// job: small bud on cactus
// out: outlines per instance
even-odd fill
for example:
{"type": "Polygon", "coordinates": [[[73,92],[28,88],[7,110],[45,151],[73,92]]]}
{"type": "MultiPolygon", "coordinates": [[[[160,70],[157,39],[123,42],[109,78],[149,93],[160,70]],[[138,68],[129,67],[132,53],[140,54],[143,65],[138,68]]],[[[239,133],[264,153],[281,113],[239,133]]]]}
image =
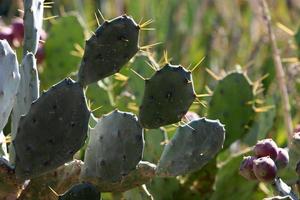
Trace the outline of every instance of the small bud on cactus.
{"type": "Polygon", "coordinates": [[[259,181],[266,182],[270,182],[274,180],[276,178],[277,168],[274,161],[268,156],[266,157],[262,157],[257,159],[253,161],[253,170],[255,175],[259,181]]]}
{"type": "Polygon", "coordinates": [[[271,139],[263,139],[265,140],[258,141],[254,148],[254,152],[257,157],[261,157],[270,156],[271,159],[276,160],[276,159],[278,152],[278,148],[275,142],[271,139]]]}
{"type": "Polygon", "coordinates": [[[257,179],[253,171],[253,161],[257,158],[252,156],[247,156],[246,158],[245,156],[240,166],[239,173],[242,176],[248,180],[257,180],[257,179]]]}
{"type": "Polygon", "coordinates": [[[37,63],[40,64],[44,61],[45,57],[45,51],[43,45],[39,45],[36,55],[37,63]]]}
{"type": "Polygon", "coordinates": [[[282,148],[278,148],[278,152],[277,157],[275,161],[275,163],[278,169],[282,169],[286,167],[288,165],[289,161],[289,155],[287,150],[282,148]]]}
{"type": "Polygon", "coordinates": [[[300,161],[299,161],[296,166],[296,172],[298,175],[299,177],[300,175],[300,161]]]}

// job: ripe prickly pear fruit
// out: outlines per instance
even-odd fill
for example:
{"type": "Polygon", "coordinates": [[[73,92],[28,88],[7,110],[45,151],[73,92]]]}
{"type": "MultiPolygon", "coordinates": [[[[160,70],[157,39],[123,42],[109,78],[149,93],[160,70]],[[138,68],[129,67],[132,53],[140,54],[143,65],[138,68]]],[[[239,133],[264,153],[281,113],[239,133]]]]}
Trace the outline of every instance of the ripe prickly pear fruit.
{"type": "Polygon", "coordinates": [[[11,28],[12,26],[12,32],[14,41],[15,41],[20,45],[22,43],[24,36],[24,28],[23,19],[21,18],[14,18],[12,21],[11,28]]]}
{"type": "Polygon", "coordinates": [[[1,28],[0,31],[0,39],[3,40],[8,40],[6,41],[10,44],[12,44],[14,36],[13,37],[13,33],[11,27],[3,27],[5,28],[1,28]]]}
{"type": "Polygon", "coordinates": [[[289,161],[289,155],[287,150],[283,148],[278,148],[278,152],[277,157],[275,161],[275,163],[278,169],[282,169],[286,167],[288,165],[289,161]]]}
{"type": "Polygon", "coordinates": [[[271,159],[276,160],[276,159],[278,152],[278,148],[276,143],[271,139],[263,139],[265,140],[258,141],[254,148],[254,152],[257,157],[261,157],[270,156],[271,159]]]}
{"type": "Polygon", "coordinates": [[[295,132],[293,136],[291,141],[291,145],[293,149],[294,150],[298,153],[300,153],[300,132],[295,132]]]}
{"type": "Polygon", "coordinates": [[[256,158],[256,157],[251,156],[247,156],[245,157],[244,157],[242,162],[240,166],[239,173],[242,176],[248,180],[257,180],[257,179],[254,173],[253,168],[253,163],[256,158]]]}
{"type": "Polygon", "coordinates": [[[259,181],[266,182],[271,182],[276,178],[277,168],[274,161],[268,156],[266,157],[262,157],[254,160],[253,163],[253,170],[256,177],[259,181]]]}
{"type": "Polygon", "coordinates": [[[36,55],[35,55],[37,60],[37,64],[41,64],[43,62],[45,58],[45,51],[43,46],[41,45],[39,45],[36,55]]]}
{"type": "Polygon", "coordinates": [[[298,175],[299,177],[300,175],[300,161],[299,161],[296,166],[296,172],[298,175]]]}
{"type": "Polygon", "coordinates": [[[194,112],[190,111],[189,111],[183,116],[182,120],[187,123],[191,121],[196,120],[200,118],[198,114],[194,112]]]}
{"type": "Polygon", "coordinates": [[[59,196],[58,200],[100,200],[101,198],[101,194],[97,189],[96,187],[89,183],[81,183],[73,186],[67,192],[62,195],[59,196]]]}

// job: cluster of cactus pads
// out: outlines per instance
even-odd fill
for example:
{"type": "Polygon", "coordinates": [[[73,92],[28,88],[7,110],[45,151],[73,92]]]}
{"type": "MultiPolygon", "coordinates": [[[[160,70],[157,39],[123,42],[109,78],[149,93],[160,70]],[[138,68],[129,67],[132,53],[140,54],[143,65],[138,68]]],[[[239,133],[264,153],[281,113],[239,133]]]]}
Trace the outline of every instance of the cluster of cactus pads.
{"type": "MultiPolygon", "coordinates": [[[[191,72],[179,65],[172,65],[168,63],[156,71],[150,78],[145,80],[145,90],[140,106],[138,118],[132,113],[115,110],[96,120],[88,107],[85,92],[85,88],[89,85],[117,73],[139,50],[139,40],[140,26],[130,17],[125,15],[104,22],[86,42],[84,54],[81,61],[77,82],[67,77],[40,95],[39,86],[39,80],[35,57],[42,28],[43,8],[43,0],[26,0],[24,18],[24,51],[23,60],[20,66],[17,61],[16,55],[6,40],[0,40],[0,131],[5,127],[11,115],[11,144],[9,148],[9,162],[2,157],[0,168],[0,199],[15,197],[19,199],[48,199],[51,194],[60,200],[69,200],[82,199],[99,200],[101,196],[100,192],[122,192],[142,185],[155,177],[174,177],[195,171],[201,168],[216,156],[223,146],[225,139],[225,128],[218,120],[199,118],[189,121],[178,127],[174,135],[161,150],[155,153],[158,160],[158,164],[142,161],[144,153],[145,138],[144,133],[145,129],[150,129],[147,134],[162,134],[157,128],[180,122],[189,109],[196,97],[191,72]],[[84,162],[73,160],[75,153],[85,147],[84,162]],[[92,120],[95,126],[89,127],[92,120]]],[[[243,80],[235,79],[239,84],[243,84],[243,80]]],[[[161,138],[158,143],[165,139],[161,138]]],[[[211,116],[216,115],[212,112],[211,116]]]]}

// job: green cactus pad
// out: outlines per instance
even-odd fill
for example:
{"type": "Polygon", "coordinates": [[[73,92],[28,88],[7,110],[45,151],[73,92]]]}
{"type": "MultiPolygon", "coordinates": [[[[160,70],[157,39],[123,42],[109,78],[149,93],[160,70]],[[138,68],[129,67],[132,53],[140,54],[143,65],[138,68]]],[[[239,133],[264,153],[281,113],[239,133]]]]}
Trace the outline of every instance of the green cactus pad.
{"type": "Polygon", "coordinates": [[[84,42],[84,31],[83,27],[80,22],[80,17],[75,14],[70,14],[59,18],[53,23],[48,34],[49,36],[46,41],[45,45],[46,65],[41,75],[42,83],[44,87],[48,87],[74,72],[77,70],[80,63],[80,58],[71,54],[72,51],[76,51],[74,45],[77,44],[83,48],[84,42]]]}
{"type": "Polygon", "coordinates": [[[16,56],[16,55],[6,40],[0,40],[0,117],[0,131],[2,131],[8,120],[11,111],[13,107],[15,97],[17,93],[20,81],[20,77],[18,63],[16,56]]]}
{"type": "Polygon", "coordinates": [[[27,115],[21,117],[16,137],[13,141],[14,148],[16,153],[15,167],[17,176],[22,179],[32,178],[54,169],[63,164],[73,159],[73,156],[83,145],[87,135],[89,117],[90,115],[82,89],[78,83],[76,83],[70,79],[65,79],[46,92],[42,94],[40,98],[33,102],[27,115]]]}
{"type": "Polygon", "coordinates": [[[83,174],[87,177],[97,177],[109,182],[115,182],[119,181],[131,171],[135,169],[142,157],[143,152],[144,140],[143,130],[137,120],[136,116],[130,113],[122,112],[116,110],[106,115],[102,116],[99,120],[95,128],[91,130],[90,137],[85,156],[83,174]]]}
{"type": "Polygon", "coordinates": [[[156,72],[150,79],[146,80],[145,85],[145,91],[142,103],[140,107],[139,118],[141,123],[143,127],[148,128],[157,128],[166,125],[179,122],[186,113],[193,102],[196,96],[194,91],[191,74],[188,70],[187,72],[183,67],[169,64],[166,64],[163,68],[156,72]]]}
{"type": "Polygon", "coordinates": [[[215,120],[209,120],[205,118],[200,118],[200,119],[192,121],[188,124],[184,126],[179,127],[176,131],[173,137],[166,146],[158,164],[157,169],[157,175],[162,177],[175,176],[181,175],[197,170],[201,168],[211,160],[222,149],[225,138],[225,130],[223,125],[219,121],[215,120]]]}
{"type": "Polygon", "coordinates": [[[43,5],[44,1],[42,0],[28,0],[24,1],[24,41],[23,54],[26,56],[27,52],[31,52],[35,55],[37,51],[40,38],[40,31],[42,30],[43,16],[44,10],[43,5]]]}
{"type": "Polygon", "coordinates": [[[226,140],[224,146],[225,149],[227,147],[232,143],[247,133],[246,127],[249,123],[254,117],[255,113],[252,107],[251,103],[254,99],[254,95],[252,89],[252,85],[249,81],[247,77],[242,73],[236,72],[232,72],[226,76],[226,77],[219,81],[215,89],[212,97],[209,103],[208,118],[215,119],[219,119],[221,123],[225,124],[226,130],[226,140]]]}
{"type": "Polygon", "coordinates": [[[134,20],[130,17],[123,15],[112,20],[106,21],[96,30],[95,34],[90,39],[86,41],[86,45],[84,55],[81,64],[78,76],[79,77],[79,81],[82,85],[86,85],[92,83],[109,76],[119,71],[123,65],[127,63],[136,53],[138,50],[139,27],[134,20]]]}
{"type": "Polygon", "coordinates": [[[22,63],[20,67],[20,71],[21,79],[20,84],[12,112],[12,139],[14,139],[16,135],[18,125],[21,115],[27,114],[31,106],[32,102],[38,98],[39,96],[39,81],[37,68],[36,64],[36,60],[33,54],[31,53],[27,53],[25,57],[23,59],[22,63]]]}
{"type": "Polygon", "coordinates": [[[166,131],[162,129],[150,129],[145,132],[145,148],[144,152],[143,159],[144,160],[155,163],[157,163],[159,160],[164,148],[164,145],[168,138],[166,131]]]}
{"type": "Polygon", "coordinates": [[[59,196],[58,200],[100,200],[101,198],[101,194],[97,189],[96,187],[89,183],[81,183],[73,186],[65,193],[64,194],[59,196]]]}

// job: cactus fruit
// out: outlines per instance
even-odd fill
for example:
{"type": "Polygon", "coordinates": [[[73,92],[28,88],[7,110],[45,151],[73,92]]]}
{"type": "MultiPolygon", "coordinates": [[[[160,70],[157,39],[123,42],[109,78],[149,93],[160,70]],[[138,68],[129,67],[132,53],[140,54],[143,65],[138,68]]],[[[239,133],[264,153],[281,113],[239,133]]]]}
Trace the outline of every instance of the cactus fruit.
{"type": "Polygon", "coordinates": [[[22,179],[32,178],[54,169],[72,159],[74,154],[82,147],[87,136],[88,124],[90,113],[87,107],[83,91],[79,84],[67,78],[51,88],[46,92],[42,94],[40,98],[33,102],[27,115],[21,117],[16,137],[13,141],[13,145],[15,150],[16,156],[15,164],[17,176],[22,179]]]}
{"type": "Polygon", "coordinates": [[[283,148],[278,148],[278,153],[276,158],[275,163],[278,169],[282,169],[286,167],[287,167],[287,166],[289,163],[289,155],[287,150],[283,148]]]}
{"type": "MultiPolygon", "coordinates": [[[[48,37],[45,43],[45,54],[47,59],[45,60],[46,66],[41,74],[42,83],[44,87],[48,87],[53,84],[60,80],[64,77],[68,76],[77,70],[77,68],[80,63],[80,58],[71,54],[71,52],[74,52],[75,50],[74,46],[81,47],[84,45],[84,31],[81,19],[78,15],[74,14],[68,14],[70,15],[65,15],[57,19],[52,25],[48,33],[48,37]],[[71,34],[66,34],[67,31],[71,34]],[[63,43],[63,48],[61,47],[63,43]]],[[[37,58],[41,57],[41,51],[36,54],[37,58]]]]}
{"type": "Polygon", "coordinates": [[[276,143],[271,139],[263,139],[265,140],[258,141],[253,150],[256,156],[259,157],[270,156],[271,159],[276,160],[276,159],[278,152],[278,148],[276,143]]]}
{"type": "Polygon", "coordinates": [[[123,192],[130,189],[140,186],[148,182],[155,177],[155,175],[156,165],[148,162],[142,161],[140,161],[136,167],[136,169],[132,171],[121,180],[122,181],[116,182],[108,182],[97,177],[86,177],[84,171],[82,171],[81,176],[82,181],[87,182],[93,183],[101,192],[123,192]]]}
{"type": "Polygon", "coordinates": [[[253,171],[253,163],[256,158],[257,157],[250,156],[246,156],[248,157],[244,157],[242,162],[240,166],[239,173],[240,175],[249,180],[257,180],[257,179],[253,171]]]}
{"type": "Polygon", "coordinates": [[[10,27],[1,27],[0,30],[0,39],[3,40],[7,40],[9,44],[12,44],[14,39],[14,34],[13,36],[12,28],[10,27]]]}
{"type": "Polygon", "coordinates": [[[19,43],[18,47],[22,43],[24,36],[24,28],[23,19],[19,18],[14,18],[12,21],[11,28],[12,26],[12,33],[15,41],[19,43]]]}
{"type": "Polygon", "coordinates": [[[119,71],[123,65],[127,63],[137,52],[139,49],[138,45],[139,33],[139,27],[134,20],[130,17],[124,15],[105,22],[97,29],[95,33],[90,39],[86,41],[86,45],[84,55],[81,64],[78,76],[79,77],[79,81],[82,85],[86,85],[92,83],[109,76],[119,71]]]}
{"type": "Polygon", "coordinates": [[[291,145],[293,149],[294,150],[298,153],[300,153],[300,132],[295,132],[295,133],[292,138],[291,143],[291,145]]]}
{"type": "Polygon", "coordinates": [[[277,168],[274,161],[268,156],[266,157],[262,157],[254,160],[253,163],[253,170],[255,175],[259,181],[266,182],[273,182],[276,177],[277,172],[277,168]]]}
{"type": "Polygon", "coordinates": [[[58,200],[101,200],[101,194],[97,189],[96,187],[89,183],[81,183],[75,185],[62,195],[61,194],[58,198],[58,200]]]}
{"type": "Polygon", "coordinates": [[[40,33],[42,29],[43,17],[44,8],[43,7],[43,0],[28,0],[24,1],[24,29],[25,27],[24,34],[24,39],[23,54],[26,56],[27,52],[31,52],[34,54],[36,54],[38,47],[40,37],[40,33]]]}
{"type": "Polygon", "coordinates": [[[226,128],[226,140],[224,146],[224,148],[228,147],[232,143],[243,136],[248,130],[245,128],[254,117],[255,113],[252,107],[253,106],[248,104],[254,100],[253,87],[249,80],[243,73],[237,72],[232,72],[219,81],[214,91],[209,104],[208,114],[208,118],[214,119],[218,119],[225,124],[226,128]]]}
{"type": "Polygon", "coordinates": [[[20,81],[20,77],[18,63],[16,56],[16,55],[6,40],[0,40],[0,117],[1,115],[0,122],[0,131],[2,131],[7,122],[14,103],[15,97],[17,93],[20,81]]]}
{"type": "Polygon", "coordinates": [[[206,164],[222,149],[225,138],[225,132],[224,127],[219,121],[213,120],[209,120],[205,118],[201,118],[193,121],[184,126],[180,126],[176,131],[173,137],[166,146],[160,159],[157,168],[157,175],[162,177],[171,176],[176,176],[191,172],[201,168],[206,164]]]}
{"type": "Polygon", "coordinates": [[[300,162],[299,160],[296,166],[296,172],[299,177],[300,175],[300,162]]]}
{"type": "Polygon", "coordinates": [[[177,66],[169,64],[166,64],[163,68],[157,71],[150,79],[146,80],[145,85],[145,90],[143,100],[141,106],[140,105],[139,119],[141,123],[144,128],[158,128],[162,126],[170,124],[179,122],[186,113],[193,102],[196,96],[194,91],[191,73],[183,68],[182,66],[177,66]]]}
{"type": "Polygon", "coordinates": [[[118,182],[131,171],[135,169],[142,157],[144,144],[144,135],[143,130],[137,120],[136,116],[130,113],[115,110],[107,115],[102,116],[95,127],[91,132],[89,141],[85,155],[84,166],[83,172],[85,177],[96,177],[108,182],[118,182]]]}

